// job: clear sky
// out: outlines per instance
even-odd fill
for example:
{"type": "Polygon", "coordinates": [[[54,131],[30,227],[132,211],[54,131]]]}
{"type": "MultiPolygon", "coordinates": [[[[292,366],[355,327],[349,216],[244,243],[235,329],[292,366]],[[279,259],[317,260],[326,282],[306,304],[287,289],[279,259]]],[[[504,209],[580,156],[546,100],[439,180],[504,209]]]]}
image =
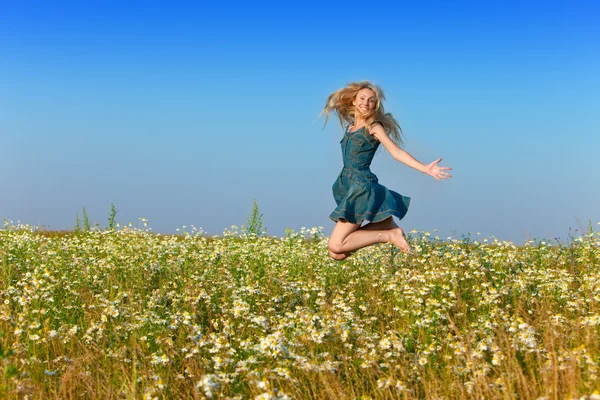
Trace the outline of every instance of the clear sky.
{"type": "Polygon", "coordinates": [[[411,208],[401,225],[409,230],[439,230],[442,237],[470,233],[522,242],[526,238],[567,238],[570,231],[600,222],[600,73],[600,4],[596,1],[552,1],[282,2],[27,1],[0,1],[0,217],[53,229],[72,229],[76,213],[85,206],[91,222],[106,226],[111,201],[116,205],[121,224],[146,217],[154,231],[168,233],[192,224],[216,235],[231,225],[242,225],[256,198],[269,234],[281,236],[287,228],[323,226],[328,234],[334,225],[327,217],[335,206],[330,188],[341,168],[341,128],[333,121],[323,130],[323,119],[316,119],[329,93],[351,81],[368,79],[385,88],[387,108],[402,124],[407,150],[425,164],[443,156],[442,164],[453,167],[453,180],[438,182],[394,161],[384,149],[378,153],[371,168],[385,186],[412,198],[411,208]]]}

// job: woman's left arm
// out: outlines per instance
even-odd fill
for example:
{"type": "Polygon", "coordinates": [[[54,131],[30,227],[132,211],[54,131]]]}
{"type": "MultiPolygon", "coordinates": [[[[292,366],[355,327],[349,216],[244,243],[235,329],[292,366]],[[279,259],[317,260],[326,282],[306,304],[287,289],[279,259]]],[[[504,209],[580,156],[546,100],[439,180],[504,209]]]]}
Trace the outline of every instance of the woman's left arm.
{"type": "Polygon", "coordinates": [[[453,168],[440,166],[438,165],[442,158],[440,158],[426,165],[420,162],[409,153],[401,148],[392,140],[384,129],[379,123],[371,127],[371,133],[386,149],[392,156],[396,160],[412,168],[431,176],[437,180],[447,179],[452,177],[450,174],[444,171],[451,170],[453,168]]]}

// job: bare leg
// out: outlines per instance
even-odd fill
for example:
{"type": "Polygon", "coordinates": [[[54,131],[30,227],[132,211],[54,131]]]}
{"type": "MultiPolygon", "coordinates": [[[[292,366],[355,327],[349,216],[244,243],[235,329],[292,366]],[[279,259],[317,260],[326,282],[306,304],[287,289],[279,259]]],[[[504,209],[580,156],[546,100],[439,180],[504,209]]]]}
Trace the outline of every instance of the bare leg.
{"type": "MultiPolygon", "coordinates": [[[[335,246],[333,243],[334,234],[336,231],[341,232],[342,228],[346,231],[347,230],[346,236],[356,230],[360,229],[360,224],[356,224],[346,223],[338,221],[330,237],[328,242],[329,254],[332,258],[338,261],[342,261],[351,255],[353,253],[350,251],[342,251],[340,247],[335,246]],[[332,250],[335,249],[336,251],[332,250]]],[[[340,233],[335,237],[340,236],[340,233]]]]}
{"type": "Polygon", "coordinates": [[[407,253],[411,250],[407,242],[402,229],[395,224],[392,218],[390,218],[378,223],[370,223],[361,228],[359,224],[338,221],[329,239],[329,246],[330,256],[337,260],[342,260],[349,256],[351,252],[377,243],[384,243],[391,242],[403,252],[407,253]]]}
{"type": "Polygon", "coordinates": [[[360,230],[371,230],[375,231],[384,230],[389,230],[391,234],[390,242],[403,252],[408,253],[410,252],[410,247],[407,241],[404,232],[394,221],[393,217],[390,217],[382,221],[375,223],[369,223],[361,227],[360,230]]]}
{"type": "MultiPolygon", "coordinates": [[[[375,223],[368,223],[357,229],[359,230],[388,230],[398,228],[393,219],[393,217],[390,217],[382,221],[375,223]]],[[[335,253],[330,250],[329,249],[329,253],[331,257],[339,261],[343,260],[350,256],[354,252],[335,253]]]]}

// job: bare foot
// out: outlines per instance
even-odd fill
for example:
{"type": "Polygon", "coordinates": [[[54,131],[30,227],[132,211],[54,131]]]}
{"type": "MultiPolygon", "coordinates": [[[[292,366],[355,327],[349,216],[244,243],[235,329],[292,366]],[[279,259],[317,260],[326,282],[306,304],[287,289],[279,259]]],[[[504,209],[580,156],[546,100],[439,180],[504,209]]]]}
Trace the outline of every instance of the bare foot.
{"type": "Polygon", "coordinates": [[[403,231],[400,227],[390,230],[390,242],[396,246],[399,250],[405,253],[410,253],[410,248],[403,231]]]}

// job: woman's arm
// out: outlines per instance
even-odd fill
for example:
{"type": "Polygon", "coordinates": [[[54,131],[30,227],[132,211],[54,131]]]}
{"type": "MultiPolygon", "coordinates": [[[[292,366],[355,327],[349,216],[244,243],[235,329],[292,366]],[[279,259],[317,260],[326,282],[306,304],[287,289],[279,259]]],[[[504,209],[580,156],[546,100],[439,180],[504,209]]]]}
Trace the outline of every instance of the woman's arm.
{"type": "Polygon", "coordinates": [[[439,166],[437,165],[442,159],[442,157],[426,165],[417,160],[409,153],[401,148],[392,140],[384,129],[379,123],[371,127],[371,133],[388,151],[394,159],[408,166],[433,177],[437,180],[447,179],[453,177],[445,170],[452,170],[452,168],[439,166]]]}

